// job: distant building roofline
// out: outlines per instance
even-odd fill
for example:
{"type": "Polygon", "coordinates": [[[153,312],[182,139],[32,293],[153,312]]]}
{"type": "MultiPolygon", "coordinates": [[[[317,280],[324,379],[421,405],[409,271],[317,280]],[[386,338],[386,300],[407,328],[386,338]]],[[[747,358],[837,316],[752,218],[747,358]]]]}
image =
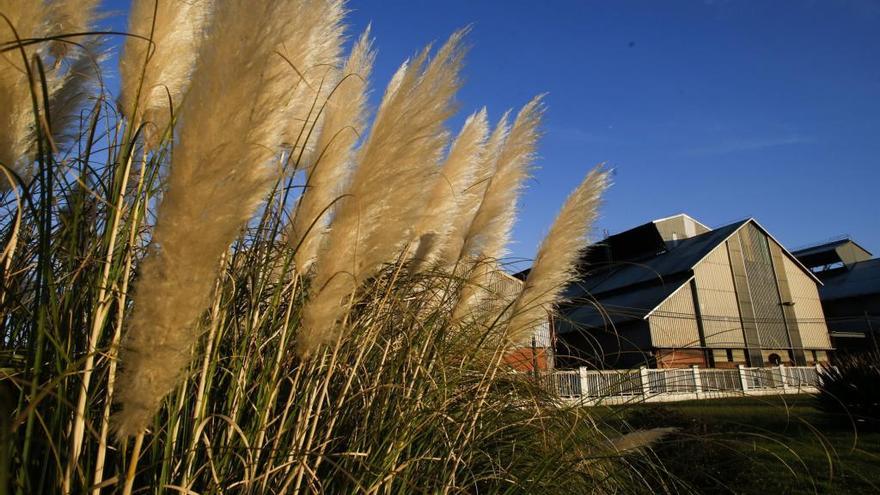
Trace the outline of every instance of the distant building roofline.
{"type": "Polygon", "coordinates": [[[699,221],[693,217],[685,213],[680,213],[670,216],[652,220],[651,224],[652,223],[658,223],[677,218],[682,217],[686,218],[703,227],[708,230],[712,230],[712,228],[702,222],[699,221]]]}
{"type": "Polygon", "coordinates": [[[812,253],[830,249],[839,246],[850,243],[872,256],[873,254],[854,240],[848,234],[844,234],[831,239],[802,246],[792,251],[795,256],[801,256],[812,253]]]}

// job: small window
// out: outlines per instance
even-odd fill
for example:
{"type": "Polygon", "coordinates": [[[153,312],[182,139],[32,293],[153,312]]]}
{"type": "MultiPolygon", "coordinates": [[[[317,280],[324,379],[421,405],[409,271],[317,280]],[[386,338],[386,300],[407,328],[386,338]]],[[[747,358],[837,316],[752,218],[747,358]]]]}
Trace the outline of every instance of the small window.
{"type": "Polygon", "coordinates": [[[723,362],[730,362],[730,357],[729,350],[721,349],[712,349],[712,357],[716,363],[723,362]]]}
{"type": "Polygon", "coordinates": [[[738,363],[746,363],[745,351],[742,349],[733,349],[731,351],[732,361],[738,363]]]}
{"type": "Polygon", "coordinates": [[[827,352],[826,351],[818,350],[819,351],[815,351],[816,357],[816,362],[828,362],[827,352]]]}

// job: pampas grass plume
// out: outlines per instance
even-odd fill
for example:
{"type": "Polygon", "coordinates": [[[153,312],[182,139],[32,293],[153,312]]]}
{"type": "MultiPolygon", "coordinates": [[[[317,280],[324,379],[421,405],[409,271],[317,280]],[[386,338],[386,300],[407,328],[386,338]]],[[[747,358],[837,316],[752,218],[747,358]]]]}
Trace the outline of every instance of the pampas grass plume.
{"type": "Polygon", "coordinates": [[[300,275],[304,275],[312,264],[317,254],[320,243],[326,233],[327,219],[332,205],[342,193],[350,167],[352,149],[365,125],[367,96],[366,82],[370,75],[375,55],[368,28],[355,45],[342,71],[343,77],[327,102],[323,128],[317,141],[318,159],[307,171],[307,186],[297,207],[291,228],[290,239],[293,246],[297,248],[295,255],[295,268],[300,275]]]}
{"type": "Polygon", "coordinates": [[[317,260],[311,295],[303,311],[303,321],[297,347],[301,355],[307,355],[339,335],[338,321],[345,311],[345,301],[363,281],[375,274],[382,264],[395,259],[405,243],[411,241],[415,226],[420,219],[427,199],[422,192],[428,188],[436,171],[435,167],[444,146],[446,133],[442,123],[452,114],[452,99],[460,84],[459,75],[463,53],[461,41],[465,31],[454,33],[429,64],[427,48],[410,63],[401,67],[392,79],[380,105],[370,135],[358,154],[357,163],[346,198],[341,200],[324,247],[317,260]]]}
{"type": "Polygon", "coordinates": [[[530,335],[529,331],[546,318],[558,299],[560,293],[575,273],[576,265],[586,244],[586,240],[592,225],[598,214],[601,197],[608,184],[608,175],[600,166],[590,172],[578,188],[568,197],[549,232],[541,244],[522,291],[515,301],[513,308],[513,315],[509,323],[509,335],[512,342],[519,343],[530,335]]]}
{"type": "MultiPolygon", "coordinates": [[[[29,171],[24,168],[25,158],[31,150],[33,141],[35,116],[31,96],[31,84],[27,75],[27,65],[31,62],[30,57],[36,52],[33,45],[23,49],[28,60],[24,60],[19,49],[8,50],[0,58],[0,126],[0,164],[11,169],[21,176],[27,176],[29,171]]],[[[44,36],[47,23],[47,8],[41,1],[0,0],[0,11],[4,14],[15,31],[10,26],[5,19],[0,18],[0,43],[16,42],[16,33],[19,40],[44,36]]]]}
{"type": "Polygon", "coordinates": [[[414,256],[417,270],[431,264],[443,248],[453,227],[453,222],[468,209],[466,189],[472,185],[484,153],[488,131],[487,112],[485,108],[469,116],[452,146],[440,174],[436,177],[421,221],[416,230],[418,249],[414,256]]]}
{"type": "Polygon", "coordinates": [[[508,136],[498,156],[496,169],[487,187],[482,201],[465,238],[463,250],[466,255],[499,259],[504,255],[516,214],[516,203],[523,184],[529,173],[529,168],[535,156],[535,150],[539,134],[538,129],[543,113],[542,96],[538,96],[524,106],[517,116],[508,136]]]}
{"type": "Polygon", "coordinates": [[[213,25],[202,48],[181,116],[179,143],[175,148],[165,195],[159,207],[151,252],[142,266],[131,323],[120,357],[124,370],[119,379],[118,400],[122,407],[115,419],[118,436],[141,433],[190,360],[190,351],[199,334],[197,320],[204,310],[222,255],[265,194],[270,170],[267,165],[280,140],[278,99],[285,87],[271,76],[270,64],[282,62],[275,52],[291,1],[254,3],[247,0],[226,0],[218,2],[213,25]]]}
{"type": "Polygon", "coordinates": [[[315,147],[315,142],[321,127],[320,110],[337,81],[342,49],[343,31],[342,20],[345,13],[342,0],[303,0],[297,3],[296,10],[286,24],[282,43],[277,50],[286,62],[275,69],[284,71],[287,88],[284,101],[278,103],[286,106],[283,139],[292,149],[294,164],[300,166],[309,163],[315,147]]]}
{"type": "Polygon", "coordinates": [[[130,11],[128,32],[134,36],[127,37],[119,63],[121,84],[119,101],[123,114],[133,122],[150,124],[145,128],[147,140],[153,146],[170,125],[172,114],[180,104],[189,85],[203,31],[214,3],[223,0],[133,0],[130,11]]]}
{"type": "Polygon", "coordinates": [[[442,264],[449,268],[455,265],[463,254],[463,250],[470,227],[484,197],[488,185],[495,171],[498,158],[510,131],[508,120],[510,112],[505,112],[492,132],[484,147],[478,162],[472,182],[462,193],[457,215],[452,218],[448,233],[439,259],[442,264]]]}
{"type": "MultiPolygon", "coordinates": [[[[101,0],[53,0],[48,4],[49,32],[53,34],[66,35],[86,32],[91,29],[97,7],[101,0]]],[[[60,40],[51,42],[49,50],[52,55],[57,58],[64,58],[69,52],[73,46],[69,42],[80,42],[79,38],[78,39],[60,40]]]]}
{"type": "Polygon", "coordinates": [[[644,449],[652,446],[667,436],[678,431],[678,427],[660,427],[644,430],[639,430],[628,433],[613,439],[609,439],[609,445],[617,455],[618,454],[644,449]]]}

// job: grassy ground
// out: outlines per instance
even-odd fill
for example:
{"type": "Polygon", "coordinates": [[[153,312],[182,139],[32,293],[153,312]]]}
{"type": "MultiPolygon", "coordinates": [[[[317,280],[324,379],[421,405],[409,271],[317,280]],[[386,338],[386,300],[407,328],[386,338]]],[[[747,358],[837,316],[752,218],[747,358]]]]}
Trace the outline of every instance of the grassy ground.
{"type": "Polygon", "coordinates": [[[783,493],[838,493],[843,494],[880,493],[880,431],[868,431],[845,416],[834,416],[816,409],[811,396],[740,398],[683,402],[658,405],[644,404],[619,408],[609,412],[636,427],[679,426],[680,432],[655,448],[655,452],[671,474],[702,493],[778,494],[783,493]]]}

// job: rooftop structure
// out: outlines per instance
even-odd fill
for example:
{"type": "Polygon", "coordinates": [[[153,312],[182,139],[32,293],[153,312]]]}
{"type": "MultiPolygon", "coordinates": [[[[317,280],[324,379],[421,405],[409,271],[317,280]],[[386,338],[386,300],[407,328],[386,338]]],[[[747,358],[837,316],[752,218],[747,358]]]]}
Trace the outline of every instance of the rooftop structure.
{"type": "Polygon", "coordinates": [[[556,326],[557,352],[562,364],[576,365],[584,360],[601,367],[629,367],[637,365],[672,367],[691,365],[726,367],[738,365],[809,364],[826,360],[831,346],[818,294],[819,279],[752,218],[712,229],[684,214],[653,221],[611,236],[589,249],[580,266],[581,279],[566,289],[567,303],[562,306],[556,326]]]}
{"type": "Polygon", "coordinates": [[[851,239],[844,238],[792,252],[796,257],[814,273],[822,282],[819,292],[823,308],[835,347],[847,352],[860,352],[879,349],[877,335],[880,330],[880,259],[872,257],[871,253],[851,239]]]}

